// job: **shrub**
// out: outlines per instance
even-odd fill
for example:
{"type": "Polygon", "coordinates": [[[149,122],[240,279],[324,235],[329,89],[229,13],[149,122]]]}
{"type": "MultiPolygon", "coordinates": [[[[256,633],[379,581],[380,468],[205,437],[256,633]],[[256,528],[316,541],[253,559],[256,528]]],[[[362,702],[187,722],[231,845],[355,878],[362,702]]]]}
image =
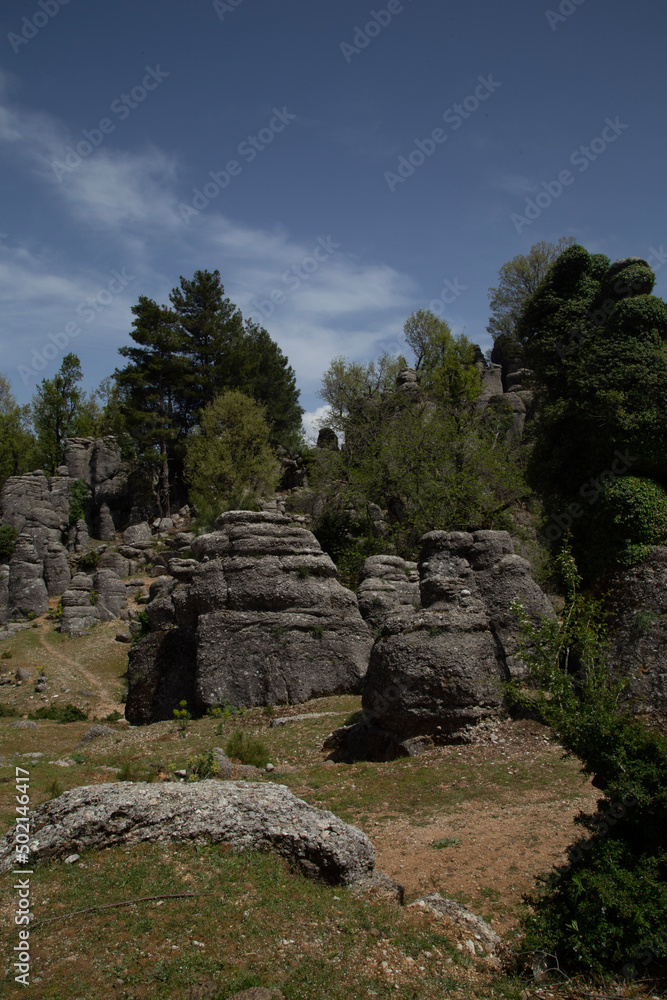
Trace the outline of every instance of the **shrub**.
{"type": "Polygon", "coordinates": [[[18,533],[15,528],[8,525],[4,525],[0,527],[0,562],[8,562],[13,554],[18,533]]]}
{"type": "Polygon", "coordinates": [[[88,551],[82,554],[79,560],[79,570],[86,571],[96,569],[99,564],[101,556],[97,549],[89,549],[88,551]]]}
{"type": "Polygon", "coordinates": [[[217,775],[220,771],[220,766],[212,749],[196,757],[189,759],[187,763],[187,767],[189,779],[193,781],[198,780],[203,780],[217,775]]]}
{"type": "Polygon", "coordinates": [[[59,706],[54,704],[42,707],[29,715],[29,718],[34,720],[41,719],[55,721],[63,724],[80,721],[86,721],[88,718],[88,714],[73,704],[69,703],[59,706]]]}
{"type": "Polygon", "coordinates": [[[228,740],[225,747],[225,751],[230,759],[239,761],[243,764],[250,764],[262,769],[268,763],[270,754],[267,747],[259,740],[248,735],[243,730],[237,730],[228,740]]]}
{"type": "Polygon", "coordinates": [[[105,722],[115,722],[122,718],[121,712],[114,710],[106,716],[100,721],[105,722]]]}
{"type": "Polygon", "coordinates": [[[14,706],[0,703],[0,717],[16,717],[20,714],[14,706]]]}
{"type": "Polygon", "coordinates": [[[70,489],[69,512],[69,525],[75,525],[78,520],[85,520],[88,502],[89,488],[85,481],[81,479],[77,479],[71,485],[70,489]]]}
{"type": "Polygon", "coordinates": [[[7,660],[12,658],[13,656],[12,652],[8,650],[3,650],[1,654],[0,655],[0,659],[7,660]]]}
{"type": "Polygon", "coordinates": [[[179,708],[174,708],[173,713],[174,717],[177,721],[179,730],[184,734],[187,729],[188,724],[192,717],[187,707],[187,701],[183,699],[179,703],[179,708]]]}
{"type": "Polygon", "coordinates": [[[618,706],[623,684],[611,682],[607,671],[605,623],[601,603],[585,598],[579,591],[580,578],[567,548],[558,559],[567,585],[567,599],[560,620],[548,619],[535,628],[517,601],[513,606],[520,622],[524,640],[520,654],[530,669],[534,684],[542,690],[528,700],[554,730],[565,750],[581,759],[583,772],[595,775],[596,786],[605,791],[592,818],[582,813],[576,820],[589,834],[570,847],[566,864],[541,878],[536,892],[526,898],[533,911],[523,920],[526,947],[556,955],[560,968],[635,976],[641,966],[665,964],[667,957],[667,865],[667,736],[647,729],[618,706]]]}

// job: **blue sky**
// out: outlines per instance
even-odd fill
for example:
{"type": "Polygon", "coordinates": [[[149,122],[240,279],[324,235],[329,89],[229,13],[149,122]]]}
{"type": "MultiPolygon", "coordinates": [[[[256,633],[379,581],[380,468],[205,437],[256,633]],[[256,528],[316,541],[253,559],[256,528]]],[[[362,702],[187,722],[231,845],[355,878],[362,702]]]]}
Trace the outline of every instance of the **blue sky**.
{"type": "Polygon", "coordinates": [[[29,401],[39,379],[53,376],[67,350],[80,355],[88,390],[122,363],[117,348],[129,342],[131,307],[142,294],[166,303],[170,289],[198,269],[220,270],[226,293],[244,312],[265,325],[295,368],[303,406],[311,413],[322,404],[317,395],[322,373],[336,354],[363,361],[402,349],[402,325],[413,309],[429,307],[487,349],[488,293],[502,264],[537,242],[571,234],[592,252],[650,257],[657,274],[656,294],[665,297],[665,142],[664,49],[667,9],[653,0],[468,1],[268,0],[4,0],[0,14],[0,158],[4,196],[0,221],[0,366],[21,402],[29,401]]]}

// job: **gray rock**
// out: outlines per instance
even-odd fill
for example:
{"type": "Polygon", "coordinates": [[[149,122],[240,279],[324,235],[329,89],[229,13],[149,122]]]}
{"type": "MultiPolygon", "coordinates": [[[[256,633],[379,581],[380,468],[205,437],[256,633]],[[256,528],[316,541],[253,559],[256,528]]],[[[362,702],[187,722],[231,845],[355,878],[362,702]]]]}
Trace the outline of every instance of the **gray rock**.
{"type": "Polygon", "coordinates": [[[192,707],[195,703],[195,685],[196,649],[194,633],[185,629],[170,629],[149,634],[130,648],[128,669],[129,691],[125,714],[128,721],[134,725],[141,725],[167,719],[173,720],[173,711],[183,699],[192,707]]]}
{"type": "Polygon", "coordinates": [[[0,567],[0,624],[6,624],[10,616],[9,597],[9,577],[10,573],[9,566],[2,564],[0,567]]]}
{"type": "Polygon", "coordinates": [[[123,533],[123,543],[127,546],[136,546],[138,542],[145,543],[143,542],[151,543],[152,535],[150,526],[146,521],[141,523],[129,526],[123,533]]]}
{"type": "Polygon", "coordinates": [[[22,533],[17,540],[14,553],[10,561],[8,591],[9,606],[21,615],[26,616],[31,613],[36,616],[44,615],[48,610],[48,592],[43,577],[43,563],[37,553],[30,537],[27,533],[22,533]]]}
{"type": "Polygon", "coordinates": [[[83,573],[78,573],[72,579],[69,587],[62,597],[62,613],[60,625],[61,631],[73,636],[84,635],[90,627],[98,623],[101,619],[97,605],[93,603],[93,582],[91,577],[83,573]]]}
{"type": "MultiPolygon", "coordinates": [[[[269,783],[223,782],[211,779],[189,784],[171,783],[155,784],[120,782],[75,788],[37,807],[31,814],[31,862],[35,863],[88,849],[151,842],[229,843],[238,849],[274,850],[308,875],[319,876],[334,884],[349,884],[374,872],[374,847],[363,832],[342,822],[332,813],[317,809],[294,796],[286,786],[269,783]]],[[[13,868],[14,832],[12,828],[0,842],[0,872],[13,868]]]]}
{"type": "Polygon", "coordinates": [[[10,728],[33,729],[37,729],[37,722],[30,720],[18,720],[10,723],[10,728]]]}
{"type": "Polygon", "coordinates": [[[43,574],[49,596],[57,596],[62,594],[68,587],[71,577],[66,547],[59,542],[50,544],[43,559],[43,574]]]}
{"type": "Polygon", "coordinates": [[[448,922],[473,937],[478,946],[474,952],[478,954],[494,954],[502,945],[502,940],[488,923],[457,902],[443,897],[438,893],[432,893],[419,898],[409,905],[407,909],[417,909],[426,910],[444,918],[448,922]]]}
{"type": "MultiPolygon", "coordinates": [[[[370,632],[359,614],[355,594],[338,584],[336,568],[312,534],[280,513],[235,511],[224,514],[216,521],[217,531],[194,539],[192,548],[199,561],[169,561],[179,581],[169,594],[167,585],[154,586],[147,609],[152,630],[182,630],[185,638],[184,655],[195,658],[194,664],[170,664],[164,676],[195,676],[196,707],[201,710],[224,701],[235,706],[302,701],[323,695],[358,691],[366,669],[371,643],[370,632]]],[[[161,670],[150,667],[150,657],[163,647],[147,636],[130,652],[128,717],[139,722],[171,717],[173,702],[162,698],[163,717],[147,705],[148,676],[152,687],[161,670]],[[137,690],[141,689],[141,709],[135,701],[135,663],[137,690]]],[[[175,647],[173,637],[164,649],[175,647]]]]}
{"type": "Polygon", "coordinates": [[[111,569],[98,569],[93,579],[93,588],[97,594],[98,610],[104,609],[110,612],[113,618],[118,617],[127,606],[127,592],[123,582],[115,571],[111,569]]]}
{"type": "Polygon", "coordinates": [[[405,607],[418,607],[420,603],[419,577],[416,563],[409,563],[397,556],[385,555],[378,555],[367,558],[362,571],[362,581],[357,592],[360,613],[364,619],[376,629],[385,613],[405,607]]]}
{"type": "Polygon", "coordinates": [[[99,564],[99,569],[108,569],[112,570],[121,578],[126,578],[130,573],[130,560],[129,560],[116,551],[107,551],[101,556],[99,564]]]}
{"type": "Polygon", "coordinates": [[[326,717],[330,717],[339,714],[334,712],[315,712],[313,713],[305,713],[297,714],[292,716],[275,718],[271,720],[270,728],[278,727],[290,724],[295,722],[306,721],[326,717]]]}
{"type": "Polygon", "coordinates": [[[642,562],[627,568],[620,568],[599,583],[600,591],[610,593],[606,603],[610,616],[611,626],[610,669],[614,675],[627,681],[626,698],[635,712],[660,722],[667,720],[667,546],[652,546],[642,562]]]}
{"type": "Polygon", "coordinates": [[[105,725],[95,725],[85,732],[75,749],[99,738],[114,733],[114,730],[105,725]]]}

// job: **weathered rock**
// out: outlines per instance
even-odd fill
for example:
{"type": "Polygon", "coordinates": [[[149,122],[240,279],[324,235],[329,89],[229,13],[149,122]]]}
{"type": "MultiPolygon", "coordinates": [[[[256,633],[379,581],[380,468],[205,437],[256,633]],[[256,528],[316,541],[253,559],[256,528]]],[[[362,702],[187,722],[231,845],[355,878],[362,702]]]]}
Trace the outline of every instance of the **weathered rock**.
{"type": "Polygon", "coordinates": [[[71,577],[67,555],[67,551],[62,543],[57,542],[50,544],[43,560],[43,574],[47,589],[48,596],[56,596],[62,594],[68,587],[71,577]]]}
{"type": "Polygon", "coordinates": [[[62,596],[62,613],[60,625],[61,631],[74,636],[84,635],[88,629],[100,621],[100,614],[94,601],[92,577],[80,572],[72,578],[69,588],[62,596]]]}
{"type": "Polygon", "coordinates": [[[31,720],[18,720],[10,723],[10,728],[33,729],[37,729],[37,723],[31,720]]]}
{"type": "MultiPolygon", "coordinates": [[[[192,656],[192,635],[196,644],[196,705],[199,710],[223,702],[238,706],[300,701],[329,694],[357,691],[365,671],[371,643],[369,631],[359,614],[355,594],[338,584],[336,567],[311,533],[292,523],[288,517],[276,512],[228,512],[217,519],[215,532],[195,538],[191,546],[199,562],[170,561],[179,581],[170,593],[164,588],[156,589],[147,608],[152,629],[176,628],[186,633],[186,655],[192,656]]],[[[134,662],[141,663],[141,676],[151,673],[148,662],[158,646],[145,639],[130,653],[128,711],[136,721],[153,721],[158,717],[142,695],[142,711],[134,707],[134,662]]],[[[192,668],[192,663],[182,663],[180,669],[186,675],[192,668]]],[[[174,704],[163,704],[166,717],[170,717],[174,704]]],[[[178,674],[179,668],[175,661],[169,669],[178,674]]]]}
{"type": "Polygon", "coordinates": [[[137,544],[146,542],[151,543],[152,539],[152,535],[150,525],[146,522],[141,522],[137,524],[129,526],[123,533],[123,543],[127,546],[136,546],[137,544]]]}
{"type": "Polygon", "coordinates": [[[127,595],[125,585],[116,572],[111,569],[98,569],[93,579],[93,588],[97,595],[97,601],[98,611],[105,610],[109,612],[113,618],[118,617],[123,609],[127,608],[127,595]]]}
{"type": "Polygon", "coordinates": [[[502,946],[502,940],[489,924],[480,917],[455,901],[443,897],[438,893],[432,893],[419,898],[409,905],[408,909],[419,909],[428,911],[440,916],[462,932],[468,938],[473,940],[473,949],[468,949],[477,955],[492,954],[502,946]]]}
{"type": "Polygon", "coordinates": [[[4,624],[8,621],[10,616],[9,597],[9,577],[10,573],[9,566],[2,564],[0,567],[0,624],[4,624]]]}
{"type": "Polygon", "coordinates": [[[517,624],[509,608],[517,597],[535,622],[552,611],[548,601],[530,576],[528,563],[514,554],[511,538],[506,532],[482,531],[472,533],[435,531],[423,536],[419,570],[422,609],[404,608],[386,614],[380,622],[380,634],[372,650],[362,698],[364,721],[331,735],[324,746],[339,757],[364,756],[381,759],[421,752],[431,739],[434,743],[468,741],[471,727],[500,713],[503,702],[502,682],[521,674],[524,665],[515,657],[519,637],[517,624]]]}
{"type": "Polygon", "coordinates": [[[128,721],[134,725],[146,724],[166,719],[173,719],[173,710],[183,699],[192,707],[195,703],[195,685],[196,649],[194,633],[184,629],[173,629],[166,631],[157,631],[146,636],[130,649],[128,673],[129,691],[125,714],[128,721]]]}
{"type": "Polygon", "coordinates": [[[620,569],[601,582],[600,590],[611,592],[606,604],[610,613],[611,630],[610,667],[614,675],[627,681],[627,697],[634,711],[661,721],[667,720],[667,546],[652,546],[643,561],[631,567],[620,569]]]}
{"type": "Polygon", "coordinates": [[[362,572],[362,581],[357,592],[360,613],[364,619],[374,627],[378,626],[383,616],[390,611],[397,610],[404,606],[418,607],[421,600],[419,586],[419,578],[416,563],[408,562],[397,556],[385,555],[370,556],[365,562],[362,572]]]}
{"type": "Polygon", "coordinates": [[[43,577],[43,563],[37,553],[29,535],[23,532],[17,540],[14,552],[9,567],[8,599],[10,608],[25,616],[32,614],[39,617],[48,611],[48,592],[43,577]]]}
{"type": "MultiPolygon", "coordinates": [[[[315,808],[294,796],[286,786],[269,783],[224,782],[211,779],[190,784],[120,782],[75,788],[41,805],[31,815],[31,864],[89,849],[150,842],[228,843],[239,849],[270,849],[284,857],[308,875],[319,876],[332,883],[349,884],[374,872],[374,847],[363,832],[344,823],[332,813],[315,808]]],[[[13,868],[15,844],[13,828],[0,842],[0,872],[13,868]]]]}
{"type": "Polygon", "coordinates": [[[116,551],[107,551],[100,557],[99,569],[108,569],[112,570],[121,578],[127,578],[130,574],[130,560],[129,560],[116,551]]]}
{"type": "Polygon", "coordinates": [[[86,731],[75,748],[76,749],[81,746],[107,735],[113,734],[114,730],[105,725],[95,725],[86,731]]]}

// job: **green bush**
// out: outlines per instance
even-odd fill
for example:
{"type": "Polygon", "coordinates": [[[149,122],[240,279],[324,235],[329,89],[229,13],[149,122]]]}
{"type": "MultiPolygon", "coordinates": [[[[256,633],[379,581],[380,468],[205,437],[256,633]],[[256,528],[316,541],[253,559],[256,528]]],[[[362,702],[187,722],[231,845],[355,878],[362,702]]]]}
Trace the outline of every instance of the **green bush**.
{"type": "Polygon", "coordinates": [[[257,739],[248,735],[243,730],[238,730],[231,735],[226,744],[225,751],[230,759],[239,761],[243,764],[249,764],[262,769],[269,761],[269,752],[264,743],[257,739]]]}
{"type": "Polygon", "coordinates": [[[96,569],[99,564],[101,556],[97,549],[90,549],[82,554],[79,560],[79,570],[86,571],[96,569]]]}
{"type": "Polygon", "coordinates": [[[566,751],[580,759],[584,773],[595,775],[595,785],[605,791],[593,816],[582,814],[576,820],[588,833],[568,849],[567,863],[541,878],[536,892],[526,898],[533,911],[524,918],[525,948],[555,954],[560,968],[568,972],[582,970],[600,974],[621,973],[627,977],[636,977],[643,968],[667,965],[667,835],[667,736],[648,729],[619,708],[623,684],[611,681],[607,668],[606,626],[601,602],[585,598],[579,591],[580,578],[569,550],[565,550],[558,561],[567,585],[567,600],[560,619],[547,619],[535,628],[518,602],[512,606],[519,619],[524,639],[520,654],[528,665],[536,691],[530,696],[514,692],[514,697],[538,710],[544,722],[551,726],[566,751]]]}
{"type": "Polygon", "coordinates": [[[14,706],[0,703],[0,717],[16,717],[20,714],[14,706]]]}
{"type": "Polygon", "coordinates": [[[115,722],[122,718],[121,713],[116,710],[114,710],[106,716],[102,718],[101,722],[115,722]]]}
{"type": "Polygon", "coordinates": [[[609,483],[600,500],[598,533],[606,537],[607,545],[617,550],[619,561],[627,563],[636,561],[636,557],[641,556],[643,547],[662,541],[667,531],[667,494],[661,486],[649,479],[626,476],[609,483]]]}
{"type": "Polygon", "coordinates": [[[8,525],[4,525],[0,527],[0,562],[8,562],[13,554],[18,533],[16,529],[8,525]]]}
{"type": "Polygon", "coordinates": [[[32,720],[42,719],[54,721],[61,723],[68,723],[88,720],[88,714],[71,703],[63,705],[51,705],[40,708],[28,716],[32,720]]]}
{"type": "Polygon", "coordinates": [[[209,750],[196,757],[189,759],[187,763],[188,776],[191,781],[208,779],[220,773],[220,766],[213,750],[209,750]]]}
{"type": "Polygon", "coordinates": [[[85,481],[81,479],[77,479],[71,485],[70,489],[69,512],[69,525],[75,525],[78,520],[85,520],[88,502],[89,492],[89,488],[85,481]]]}

